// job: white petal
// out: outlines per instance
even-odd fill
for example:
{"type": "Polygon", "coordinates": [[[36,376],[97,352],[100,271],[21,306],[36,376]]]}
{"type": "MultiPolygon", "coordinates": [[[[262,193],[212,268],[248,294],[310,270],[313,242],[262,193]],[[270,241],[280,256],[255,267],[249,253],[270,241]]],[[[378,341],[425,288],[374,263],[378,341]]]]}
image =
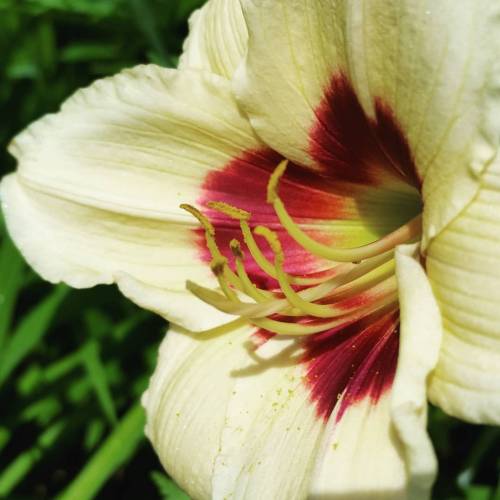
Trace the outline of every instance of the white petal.
{"type": "MultiPolygon", "coordinates": [[[[471,200],[478,188],[477,176],[490,162],[497,148],[500,131],[500,66],[497,55],[500,49],[500,4],[486,0],[434,1],[392,0],[378,3],[369,0],[306,2],[299,0],[244,0],[242,4],[250,35],[247,62],[238,72],[236,83],[240,100],[260,136],[277,151],[300,163],[317,166],[318,159],[314,153],[318,139],[311,131],[321,127],[331,146],[338,132],[321,111],[331,105],[325,97],[332,88],[332,77],[342,75],[349,82],[367,115],[378,124],[377,107],[387,109],[401,129],[409,145],[417,169],[423,180],[425,243],[436,234],[471,200]]],[[[331,110],[334,115],[346,110],[331,110]]]]}
{"type": "Polygon", "coordinates": [[[311,487],[310,498],[325,499],[376,499],[385,500],[406,499],[407,474],[405,468],[403,447],[397,438],[390,414],[390,395],[384,395],[376,404],[365,400],[349,408],[343,416],[340,422],[336,422],[335,415],[331,418],[325,435],[311,487]]]}
{"type": "Polygon", "coordinates": [[[179,62],[179,69],[190,68],[207,70],[230,79],[246,52],[248,35],[239,0],[209,0],[203,7],[192,14],[189,20],[189,35],[184,44],[184,50],[179,62]]]}
{"type": "Polygon", "coordinates": [[[437,362],[442,335],[441,316],[429,282],[420,263],[419,245],[398,246],[396,253],[396,273],[398,281],[401,323],[400,332],[400,347],[397,371],[392,396],[392,414],[399,438],[404,444],[410,477],[409,490],[409,498],[416,499],[429,497],[431,487],[436,475],[437,465],[431,442],[426,432],[427,414],[427,381],[437,362]]]}
{"type": "Polygon", "coordinates": [[[475,198],[429,245],[426,263],[427,271],[443,317],[443,339],[439,362],[432,377],[429,392],[430,400],[454,416],[477,423],[500,424],[500,237],[500,163],[497,158],[488,168],[482,178],[480,191],[475,198]]]}
{"type": "Polygon", "coordinates": [[[97,82],[68,99],[58,114],[45,116],[13,140],[11,151],[19,161],[18,172],[2,181],[1,195],[8,228],[24,256],[42,276],[53,282],[64,281],[75,287],[86,287],[101,283],[121,282],[121,289],[139,303],[192,328],[200,329],[219,321],[219,313],[212,318],[209,309],[184,291],[186,278],[210,284],[214,281],[207,265],[202,261],[193,218],[178,207],[181,202],[195,204],[202,193],[202,185],[208,174],[225,165],[244,151],[260,146],[245,118],[240,114],[225,80],[213,74],[163,69],[153,66],[142,66],[97,82]],[[178,303],[183,301],[191,316],[186,323],[179,316],[178,303]]]}
{"type": "Polygon", "coordinates": [[[310,471],[318,441],[324,429],[323,421],[318,417],[302,380],[304,373],[302,367],[290,361],[290,342],[279,341],[267,343],[257,351],[258,362],[252,353],[255,346],[249,341],[253,328],[242,328],[229,334],[203,341],[196,340],[174,327],[169,331],[161,348],[157,367],[143,400],[148,419],[147,433],[167,471],[189,494],[196,498],[257,498],[289,499],[306,497],[310,471]]]}
{"type": "MultiPolygon", "coordinates": [[[[255,342],[249,343],[252,328],[243,327],[228,334],[205,340],[195,340],[179,329],[170,330],[162,346],[157,367],[144,400],[148,419],[147,432],[165,467],[175,480],[194,498],[274,499],[279,500],[314,498],[406,498],[408,485],[413,483],[425,490],[421,477],[412,478],[415,453],[409,451],[410,464],[406,463],[405,445],[396,433],[391,416],[391,390],[386,391],[377,401],[369,395],[351,403],[341,411],[344,396],[335,399],[336,408],[326,423],[313,396],[308,362],[304,362],[304,346],[294,340],[275,338],[268,340],[255,349],[255,342]]],[[[425,422],[419,420],[410,430],[425,436],[425,422]]],[[[362,366],[365,374],[376,369],[362,366]]],[[[405,437],[405,443],[411,443],[411,437],[405,437]]],[[[408,385],[422,383],[420,379],[408,385]]]]}
{"type": "Polygon", "coordinates": [[[225,427],[222,434],[220,454],[217,458],[213,482],[213,498],[253,499],[257,498],[282,500],[307,498],[311,473],[319,443],[324,430],[324,422],[317,414],[316,409],[304,384],[305,371],[303,366],[289,359],[301,354],[294,347],[294,341],[269,340],[255,352],[260,361],[254,361],[248,356],[234,377],[235,382],[231,399],[228,404],[225,427]]]}
{"type": "Polygon", "coordinates": [[[171,327],[161,346],[156,371],[151,379],[149,387],[143,398],[143,404],[146,410],[147,420],[146,432],[167,471],[190,496],[199,499],[212,497],[212,478],[216,459],[220,453],[220,445],[226,417],[227,408],[236,380],[231,371],[242,365],[247,355],[243,345],[249,334],[248,328],[207,340],[196,340],[178,327],[171,327]]]}

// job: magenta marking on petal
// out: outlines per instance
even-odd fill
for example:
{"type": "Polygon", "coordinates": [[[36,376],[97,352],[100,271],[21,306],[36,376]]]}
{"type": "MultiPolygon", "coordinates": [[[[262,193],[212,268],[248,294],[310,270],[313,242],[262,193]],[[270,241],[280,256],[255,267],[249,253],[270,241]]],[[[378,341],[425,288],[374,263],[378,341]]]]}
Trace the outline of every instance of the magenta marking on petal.
{"type": "Polygon", "coordinates": [[[375,403],[392,384],[396,368],[399,338],[399,312],[395,310],[378,318],[367,317],[343,328],[313,336],[304,341],[306,352],[302,361],[307,365],[307,382],[319,416],[327,420],[341,398],[340,405],[336,417],[339,421],[349,406],[367,397],[375,403]]]}
{"type": "Polygon", "coordinates": [[[326,175],[338,180],[368,185],[378,185],[399,179],[418,188],[421,183],[406,139],[389,106],[380,98],[375,99],[375,119],[371,120],[366,115],[350,83],[344,75],[334,75],[316,112],[317,120],[310,131],[309,150],[312,157],[323,169],[326,175]]]}

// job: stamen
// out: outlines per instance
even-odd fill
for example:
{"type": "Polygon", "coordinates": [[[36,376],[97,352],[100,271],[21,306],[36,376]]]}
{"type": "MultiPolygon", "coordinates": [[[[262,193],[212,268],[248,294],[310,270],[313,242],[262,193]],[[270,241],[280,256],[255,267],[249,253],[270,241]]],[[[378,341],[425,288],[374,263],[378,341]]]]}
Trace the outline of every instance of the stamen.
{"type": "Polygon", "coordinates": [[[190,205],[180,205],[198,219],[205,232],[206,243],[212,257],[211,268],[218,281],[220,292],[189,281],[185,284],[187,289],[200,299],[225,313],[240,317],[222,326],[196,333],[205,337],[218,335],[248,323],[279,335],[292,336],[312,335],[345,326],[365,317],[377,315],[396,308],[398,299],[395,274],[394,249],[396,245],[413,239],[419,235],[421,230],[421,216],[416,217],[396,230],[377,241],[358,247],[336,249],[313,240],[291,218],[278,194],[279,182],[287,167],[287,160],[283,160],[270,176],[267,187],[267,201],[272,204],[283,229],[304,249],[317,256],[332,261],[332,266],[316,276],[293,276],[284,271],[285,255],[277,233],[264,226],[257,226],[252,230],[250,224],[251,213],[223,202],[211,201],[208,206],[238,222],[245,242],[254,260],[263,272],[278,281],[279,290],[262,290],[250,279],[244,264],[245,257],[239,240],[233,239],[229,245],[234,257],[236,272],[231,269],[227,259],[221,252],[217,244],[214,227],[207,217],[190,205]],[[264,255],[253,234],[263,237],[270,246],[273,256],[272,262],[264,255]],[[237,292],[241,292],[256,302],[243,302],[237,292]],[[306,288],[297,291],[297,286],[306,288]]]}
{"type": "Polygon", "coordinates": [[[227,260],[224,256],[219,259],[213,259],[210,265],[212,271],[218,281],[219,285],[221,289],[225,295],[229,300],[233,300],[237,299],[235,292],[229,287],[224,277],[224,272],[227,267],[227,260]]]}
{"type": "Polygon", "coordinates": [[[295,313],[289,310],[289,305],[286,299],[282,299],[270,300],[266,302],[258,303],[253,303],[243,302],[239,300],[229,300],[224,296],[213,290],[202,286],[188,280],[185,287],[192,293],[203,301],[223,312],[249,318],[260,318],[272,315],[277,313],[288,316],[302,316],[302,313],[295,313]]]}
{"type": "Polygon", "coordinates": [[[276,213],[281,223],[290,235],[295,241],[314,255],[339,262],[358,262],[377,255],[393,248],[397,245],[408,241],[417,236],[421,233],[421,215],[417,216],[406,224],[382,238],[372,243],[358,247],[346,248],[336,248],[324,245],[310,238],[293,220],[287,211],[277,192],[279,181],[285,171],[288,161],[285,160],[280,163],[271,176],[268,185],[268,200],[272,203],[276,213]]]}
{"type": "MultiPolygon", "coordinates": [[[[354,313],[346,314],[331,321],[316,323],[312,325],[284,322],[270,319],[248,318],[244,319],[259,327],[280,335],[288,335],[292,336],[303,335],[309,335],[333,328],[347,322],[352,322],[362,317],[394,303],[397,299],[397,292],[393,291],[383,298],[383,299],[363,308],[356,309],[354,313]]],[[[225,307],[225,301],[224,297],[212,290],[200,286],[192,282],[188,281],[186,286],[191,292],[202,300],[212,305],[222,311],[231,314],[238,314],[237,312],[225,307]]],[[[195,333],[202,335],[213,333],[215,329],[195,333]]],[[[227,325],[234,323],[230,321],[227,325]]]]}
{"type": "Polygon", "coordinates": [[[238,318],[220,326],[205,330],[192,332],[190,333],[197,337],[199,336],[205,339],[216,337],[223,334],[230,333],[234,331],[234,329],[238,328],[247,324],[247,321],[243,318],[238,318]]]}
{"type": "Polygon", "coordinates": [[[243,262],[244,257],[239,240],[233,239],[230,243],[230,247],[235,258],[235,262],[238,276],[243,286],[243,291],[248,295],[258,302],[266,301],[269,297],[273,297],[273,295],[266,291],[262,291],[251,281],[246,272],[243,262]]]}
{"type": "MultiPolygon", "coordinates": [[[[251,214],[245,211],[232,206],[223,202],[212,201],[207,203],[207,206],[228,216],[239,221],[244,240],[246,245],[249,250],[252,257],[259,267],[263,271],[269,276],[277,280],[276,272],[273,265],[262,252],[254,238],[248,222],[250,220],[251,214]]],[[[294,276],[287,274],[288,278],[292,284],[307,286],[314,285],[322,282],[326,279],[324,276],[311,278],[294,276]]],[[[336,270],[342,272],[349,270],[347,269],[336,270]]],[[[334,265],[329,269],[334,269],[334,265]]]]}
{"type": "Polygon", "coordinates": [[[236,288],[240,288],[241,284],[238,278],[227,264],[227,260],[219,250],[215,237],[215,230],[209,219],[205,216],[196,208],[188,204],[181,204],[180,208],[185,210],[195,217],[198,220],[205,231],[205,238],[207,246],[212,257],[212,262],[217,262],[223,265],[224,274],[229,283],[236,288]]]}
{"type": "Polygon", "coordinates": [[[339,326],[345,324],[349,324],[376,311],[383,309],[389,309],[394,307],[397,302],[398,297],[397,292],[393,292],[385,298],[368,307],[356,309],[355,314],[348,314],[330,321],[320,323],[313,325],[307,325],[295,323],[290,323],[282,322],[270,319],[251,319],[250,322],[259,327],[279,335],[294,336],[307,336],[322,332],[339,326]]]}
{"type": "MultiPolygon", "coordinates": [[[[297,308],[307,315],[323,318],[331,318],[341,316],[359,307],[356,305],[351,305],[350,308],[338,307],[335,303],[326,305],[320,304],[315,304],[302,298],[291,286],[283,270],[284,255],[278,238],[276,233],[263,226],[259,226],[255,228],[255,233],[264,237],[270,245],[275,255],[275,267],[281,289],[292,306],[297,308]]],[[[378,290],[372,289],[372,294],[376,297],[378,290]]]]}
{"type": "Polygon", "coordinates": [[[250,213],[242,209],[235,207],[224,202],[216,201],[211,201],[207,203],[208,207],[220,212],[236,220],[249,220],[251,216],[250,213]]]}

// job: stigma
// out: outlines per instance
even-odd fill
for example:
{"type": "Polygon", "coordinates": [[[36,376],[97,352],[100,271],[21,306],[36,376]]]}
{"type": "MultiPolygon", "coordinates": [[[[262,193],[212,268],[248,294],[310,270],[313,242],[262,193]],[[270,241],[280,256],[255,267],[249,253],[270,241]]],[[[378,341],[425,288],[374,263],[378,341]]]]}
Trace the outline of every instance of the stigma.
{"type": "Polygon", "coordinates": [[[228,260],[222,253],[216,241],[216,230],[208,218],[195,207],[185,204],[180,206],[197,219],[204,230],[206,245],[211,257],[210,268],[218,283],[218,289],[210,289],[190,281],[186,283],[187,289],[202,301],[223,312],[235,316],[234,320],[224,325],[197,333],[201,335],[215,335],[225,333],[238,325],[249,324],[276,335],[293,336],[307,336],[342,328],[363,318],[370,317],[376,318],[398,308],[398,298],[395,271],[394,251],[397,245],[418,240],[421,234],[421,214],[415,217],[395,230],[375,241],[358,247],[338,248],[314,240],[292,219],[279,195],[279,183],[286,170],[288,161],[283,159],[270,176],[267,186],[267,202],[272,205],[280,224],[290,237],[308,253],[329,262],[328,268],[323,273],[299,276],[286,272],[286,255],[277,233],[264,225],[252,225],[252,214],[239,208],[220,201],[209,201],[207,207],[234,220],[239,224],[242,240],[232,239],[229,245],[235,263],[231,267],[228,260]],[[252,281],[246,270],[245,262],[246,256],[242,246],[242,241],[252,258],[261,270],[275,282],[277,286],[266,289],[260,287],[252,281]],[[268,258],[260,248],[256,236],[263,238],[272,252],[272,259],[268,258]]]}

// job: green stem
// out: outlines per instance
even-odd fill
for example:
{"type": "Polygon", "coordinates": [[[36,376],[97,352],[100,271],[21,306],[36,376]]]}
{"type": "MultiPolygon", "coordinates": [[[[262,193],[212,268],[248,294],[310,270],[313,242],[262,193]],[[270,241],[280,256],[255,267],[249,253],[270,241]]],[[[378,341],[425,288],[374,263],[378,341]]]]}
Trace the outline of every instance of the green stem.
{"type": "Polygon", "coordinates": [[[140,404],[136,403],[124,416],[107,439],[97,451],[75,479],[58,498],[58,500],[71,500],[76,499],[83,500],[92,499],[113,473],[131,458],[143,438],[143,432],[145,420],[144,412],[140,404]]]}

